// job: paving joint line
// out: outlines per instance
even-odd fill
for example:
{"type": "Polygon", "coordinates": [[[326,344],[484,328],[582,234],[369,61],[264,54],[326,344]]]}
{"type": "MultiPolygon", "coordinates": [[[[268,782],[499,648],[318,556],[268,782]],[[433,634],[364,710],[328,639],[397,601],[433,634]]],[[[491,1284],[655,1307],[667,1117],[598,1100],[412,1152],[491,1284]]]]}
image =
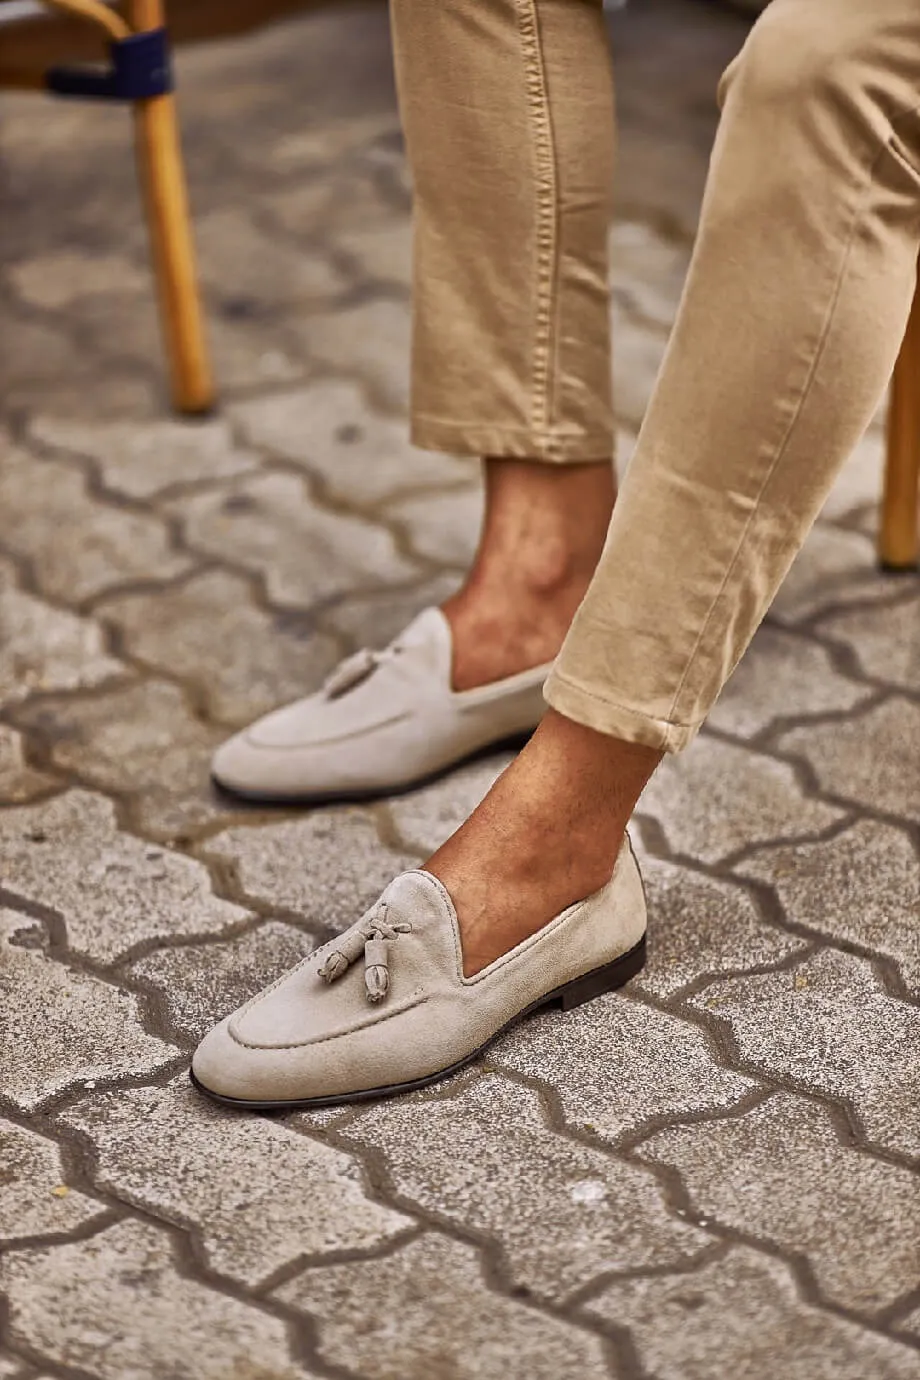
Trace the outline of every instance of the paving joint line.
{"type": "Polygon", "coordinates": [[[354,1143],[348,1137],[346,1128],[340,1133],[336,1126],[319,1135],[305,1128],[305,1134],[320,1139],[357,1157],[366,1168],[369,1200],[391,1208],[427,1225],[434,1233],[472,1247],[477,1251],[484,1284],[494,1292],[509,1300],[571,1324],[598,1337],[610,1337],[610,1325],[602,1321],[571,1315],[566,1306],[533,1291],[530,1286],[516,1283],[511,1274],[505,1250],[495,1233],[471,1227],[436,1211],[424,1208],[396,1190],[385,1155],[375,1147],[354,1143]]]}

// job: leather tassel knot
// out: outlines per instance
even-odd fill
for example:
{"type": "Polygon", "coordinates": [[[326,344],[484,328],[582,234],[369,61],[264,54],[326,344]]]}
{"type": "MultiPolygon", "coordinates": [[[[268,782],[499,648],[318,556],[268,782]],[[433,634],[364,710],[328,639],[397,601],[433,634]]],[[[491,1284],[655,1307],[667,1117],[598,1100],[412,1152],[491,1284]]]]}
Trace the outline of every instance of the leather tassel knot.
{"type": "Polygon", "coordinates": [[[335,699],[357,686],[376,669],[377,661],[375,654],[367,650],[361,650],[345,660],[330,673],[323,685],[323,692],[328,699],[335,699]]]}
{"type": "Polygon", "coordinates": [[[387,903],[380,902],[375,911],[338,939],[318,971],[321,978],[328,983],[338,980],[364,953],[366,999],[374,1005],[385,999],[389,990],[389,945],[401,934],[411,932],[411,924],[402,921],[391,924],[387,921],[387,903]]]}
{"type": "Polygon", "coordinates": [[[380,666],[393,662],[399,658],[403,650],[402,645],[395,641],[388,647],[378,650],[362,649],[347,658],[330,673],[323,685],[323,692],[327,699],[334,700],[356,688],[372,675],[380,666]]]}

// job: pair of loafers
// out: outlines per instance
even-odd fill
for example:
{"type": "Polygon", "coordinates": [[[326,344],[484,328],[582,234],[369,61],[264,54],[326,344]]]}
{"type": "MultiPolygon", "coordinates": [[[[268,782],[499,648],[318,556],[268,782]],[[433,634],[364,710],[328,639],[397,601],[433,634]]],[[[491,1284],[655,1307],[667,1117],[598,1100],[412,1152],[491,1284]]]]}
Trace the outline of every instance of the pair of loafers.
{"type": "MultiPolygon", "coordinates": [[[[201,1091],[224,1103],[250,1109],[291,1109],[374,1098],[425,1086],[463,1067],[511,1025],[533,1010],[556,1003],[568,1009],[627,982],[644,964],[646,916],[641,879],[630,845],[625,841],[610,882],[596,894],[567,908],[546,926],[472,977],[464,976],[458,919],[449,894],[434,876],[420,869],[399,875],[365,916],[218,1025],[204,1038],[193,1059],[192,1078],[201,1091]]],[[[265,717],[217,750],[213,772],[220,786],[248,799],[307,802],[390,793],[417,784],[484,748],[533,731],[543,711],[542,688],[548,665],[474,691],[456,692],[451,687],[452,646],[449,625],[440,610],[428,609],[384,652],[359,654],[342,665],[318,693],[265,717]]]]}

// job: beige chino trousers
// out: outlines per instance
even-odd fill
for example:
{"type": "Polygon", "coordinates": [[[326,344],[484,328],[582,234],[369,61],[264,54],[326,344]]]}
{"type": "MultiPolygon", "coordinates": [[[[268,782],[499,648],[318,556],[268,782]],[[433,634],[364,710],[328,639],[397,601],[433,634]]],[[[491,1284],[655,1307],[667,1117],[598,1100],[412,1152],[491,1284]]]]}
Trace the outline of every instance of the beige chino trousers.
{"type": "MultiPolygon", "coordinates": [[[[547,684],[547,701],[569,718],[626,740],[674,751],[691,741],[754,633],[846,458],[868,423],[885,389],[907,320],[920,244],[920,0],[772,0],[720,85],[722,111],[694,254],[672,338],[619,499],[600,566],[547,684]]],[[[613,141],[612,82],[599,0],[392,0],[400,97],[417,198],[412,435],[424,447],[563,463],[612,454],[606,249],[613,141]]]]}

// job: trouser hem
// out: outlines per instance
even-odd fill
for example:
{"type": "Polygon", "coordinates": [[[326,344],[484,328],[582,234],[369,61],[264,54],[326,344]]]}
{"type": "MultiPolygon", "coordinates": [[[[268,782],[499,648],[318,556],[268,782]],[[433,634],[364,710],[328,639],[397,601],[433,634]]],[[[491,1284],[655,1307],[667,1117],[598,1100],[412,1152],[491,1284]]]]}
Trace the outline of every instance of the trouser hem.
{"type": "Polygon", "coordinates": [[[551,464],[565,464],[613,461],[614,439],[610,432],[603,430],[562,435],[538,431],[528,428],[507,428],[499,426],[458,422],[414,415],[411,424],[411,438],[414,445],[425,450],[476,457],[517,458],[535,460],[551,464]]]}
{"type": "Polygon", "coordinates": [[[702,721],[692,724],[680,724],[648,714],[640,709],[619,703],[574,683],[554,668],[544,686],[544,697],[549,705],[567,718],[609,736],[669,753],[675,753],[687,747],[702,727],[702,721]]]}

